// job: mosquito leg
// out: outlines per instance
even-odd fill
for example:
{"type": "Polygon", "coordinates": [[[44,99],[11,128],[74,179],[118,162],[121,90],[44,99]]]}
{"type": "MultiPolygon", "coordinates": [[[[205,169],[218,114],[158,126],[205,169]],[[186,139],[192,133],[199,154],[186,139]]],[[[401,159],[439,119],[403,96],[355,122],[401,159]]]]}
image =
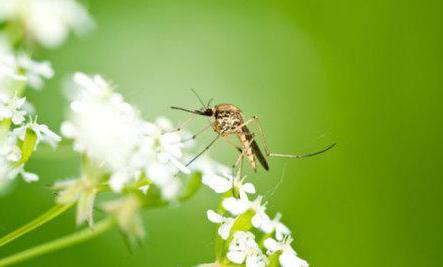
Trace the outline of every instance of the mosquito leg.
{"type": "Polygon", "coordinates": [[[242,147],[239,146],[234,143],[230,140],[226,138],[223,138],[224,141],[228,144],[232,146],[238,151],[239,151],[241,154],[243,150],[242,147]]]}
{"type": "MultiPolygon", "coordinates": [[[[233,166],[232,185],[232,190],[233,196],[237,198],[237,196],[235,190],[235,180],[237,176],[235,175],[235,171],[238,166],[239,168],[238,172],[240,172],[239,175],[240,178],[242,176],[242,172],[243,160],[246,154],[247,150],[243,150],[242,153],[241,153],[233,166]]],[[[253,136],[249,142],[249,146],[254,141],[254,137],[253,136]]]]}
{"type": "Polygon", "coordinates": [[[197,115],[198,114],[191,114],[189,117],[175,128],[164,133],[172,133],[181,131],[184,127],[190,123],[197,115]]]}
{"type": "Polygon", "coordinates": [[[211,141],[204,149],[188,162],[185,166],[187,167],[191,164],[202,155],[217,141],[220,137],[220,135],[217,135],[216,138],[211,141]]]}
{"type": "Polygon", "coordinates": [[[270,156],[269,155],[271,154],[266,142],[266,140],[263,129],[262,130],[260,119],[259,121],[259,117],[255,116],[253,116],[253,117],[249,119],[245,122],[239,126],[237,127],[237,131],[238,130],[249,124],[253,122],[257,122],[258,127],[259,131],[260,134],[263,141],[264,146],[266,151],[266,155],[270,156]]]}
{"type": "Polygon", "coordinates": [[[271,153],[271,152],[267,144],[266,139],[260,120],[257,116],[253,116],[251,120],[254,119],[257,123],[258,129],[262,139],[265,149],[267,156],[272,157],[276,157],[297,158],[302,158],[314,156],[325,152],[329,150],[335,146],[336,144],[334,143],[321,150],[305,154],[294,155],[288,154],[271,153]]]}
{"type": "MultiPolygon", "coordinates": [[[[234,165],[235,168],[237,168],[242,161],[244,157],[246,154],[247,150],[243,150],[243,151],[238,158],[235,164],[234,165]]],[[[255,138],[253,136],[250,141],[249,139],[249,145],[253,143],[251,142],[253,142],[255,138]]]]}
{"type": "Polygon", "coordinates": [[[262,141],[267,155],[268,157],[271,153],[266,141],[266,139],[259,117],[255,116],[253,116],[253,118],[257,123],[258,128],[259,130],[259,134],[261,135],[262,141]]]}
{"type": "Polygon", "coordinates": [[[337,143],[334,143],[318,151],[313,152],[305,154],[301,154],[297,155],[286,154],[270,153],[269,156],[272,157],[277,157],[296,158],[304,158],[314,156],[325,152],[333,148],[336,144],[337,143]]]}
{"type": "Polygon", "coordinates": [[[208,124],[208,125],[204,127],[204,128],[200,130],[189,138],[185,139],[181,141],[183,143],[193,140],[197,138],[197,136],[206,131],[212,127],[212,124],[208,124]]]}

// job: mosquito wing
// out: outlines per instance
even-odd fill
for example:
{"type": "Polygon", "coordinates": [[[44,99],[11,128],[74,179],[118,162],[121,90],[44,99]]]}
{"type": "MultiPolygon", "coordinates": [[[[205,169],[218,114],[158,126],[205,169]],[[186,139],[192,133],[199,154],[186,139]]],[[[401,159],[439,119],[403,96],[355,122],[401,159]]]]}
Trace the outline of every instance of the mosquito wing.
{"type": "MultiPolygon", "coordinates": [[[[251,147],[254,154],[258,160],[265,170],[269,171],[269,166],[267,161],[260,149],[256,141],[254,139],[251,144],[251,147]]],[[[246,138],[247,138],[249,142],[253,137],[253,136],[249,130],[245,125],[242,129],[245,134],[246,134],[246,138]]]]}

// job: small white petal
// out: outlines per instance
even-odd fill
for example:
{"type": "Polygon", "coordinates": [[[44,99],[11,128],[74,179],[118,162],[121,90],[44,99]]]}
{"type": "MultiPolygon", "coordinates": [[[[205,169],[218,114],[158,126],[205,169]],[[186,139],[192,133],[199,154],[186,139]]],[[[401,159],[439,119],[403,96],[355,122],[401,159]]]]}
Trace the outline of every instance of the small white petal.
{"type": "Polygon", "coordinates": [[[255,194],[256,191],[254,185],[251,183],[246,183],[242,185],[241,189],[247,193],[251,194],[255,194]]]}
{"type": "Polygon", "coordinates": [[[212,210],[208,210],[207,212],[207,216],[209,220],[210,221],[214,223],[221,223],[223,220],[223,216],[220,215],[212,210]]]}
{"type": "Polygon", "coordinates": [[[234,215],[239,215],[245,212],[249,208],[246,202],[237,199],[233,197],[229,197],[229,198],[224,199],[222,204],[224,208],[234,215]]]}
{"type": "Polygon", "coordinates": [[[217,193],[224,193],[232,189],[232,182],[220,176],[213,174],[207,174],[209,175],[204,175],[202,179],[202,183],[206,185],[212,189],[217,193]]]}
{"type": "Polygon", "coordinates": [[[244,252],[236,251],[229,251],[227,254],[227,258],[232,262],[238,264],[242,264],[245,260],[246,256],[244,252]]]}
{"type": "Polygon", "coordinates": [[[26,182],[33,182],[38,180],[39,178],[37,174],[32,173],[23,171],[22,173],[21,171],[21,174],[23,178],[26,182]]]}
{"type": "Polygon", "coordinates": [[[218,233],[223,240],[227,240],[229,236],[232,225],[226,224],[227,223],[223,224],[219,227],[218,232],[218,233]]]}
{"type": "Polygon", "coordinates": [[[301,259],[294,254],[290,253],[283,252],[280,256],[279,259],[280,263],[282,266],[283,267],[308,267],[309,265],[305,260],[301,259]]]}
{"type": "Polygon", "coordinates": [[[280,245],[277,241],[272,238],[268,238],[263,242],[264,246],[269,252],[269,254],[271,254],[279,250],[280,249],[280,245]]]}

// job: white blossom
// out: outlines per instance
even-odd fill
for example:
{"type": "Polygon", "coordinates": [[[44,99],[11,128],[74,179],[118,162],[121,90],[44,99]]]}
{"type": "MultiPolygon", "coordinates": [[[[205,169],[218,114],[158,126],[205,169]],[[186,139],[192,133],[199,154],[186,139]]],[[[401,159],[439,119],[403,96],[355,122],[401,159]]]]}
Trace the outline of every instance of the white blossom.
{"type": "Polygon", "coordinates": [[[63,135],[74,140],[74,149],[79,152],[84,153],[93,161],[110,173],[110,184],[113,191],[120,192],[125,185],[135,180],[138,174],[143,173],[156,185],[160,188],[163,198],[169,200],[175,199],[180,191],[182,184],[177,175],[178,170],[189,175],[190,171],[180,160],[183,156],[184,145],[180,142],[182,138],[180,134],[172,131],[172,123],[164,117],[159,118],[153,123],[143,120],[136,109],[123,100],[122,96],[114,91],[111,85],[100,76],[96,75],[91,77],[81,73],[75,73],[74,78],[75,86],[72,93],[71,112],[67,121],[62,124],[61,130],[63,135]]]}
{"type": "Polygon", "coordinates": [[[38,175],[30,172],[25,171],[23,164],[20,164],[21,155],[21,151],[17,144],[17,137],[9,132],[3,140],[0,140],[0,189],[8,184],[15,178],[19,175],[27,182],[34,182],[39,179],[38,175]]]}
{"type": "Polygon", "coordinates": [[[22,109],[24,104],[26,100],[23,96],[23,98],[19,98],[15,96],[11,97],[9,97],[5,95],[0,95],[0,121],[4,120],[5,119],[11,119],[12,122],[17,125],[22,123],[25,119],[26,112],[22,109]]]}
{"type": "Polygon", "coordinates": [[[241,194],[255,194],[255,186],[251,183],[243,183],[246,177],[240,178],[238,171],[237,174],[234,178],[232,175],[226,173],[222,176],[217,174],[207,174],[202,177],[202,183],[206,185],[212,189],[217,193],[224,193],[230,190],[234,189],[241,194]]]}
{"type": "Polygon", "coordinates": [[[13,22],[17,22],[22,24],[26,33],[32,38],[45,47],[55,47],[61,44],[66,38],[69,32],[72,30],[79,34],[89,31],[93,27],[94,23],[87,13],[86,9],[74,0],[2,0],[0,3],[0,21],[13,22]]]}
{"type": "Polygon", "coordinates": [[[42,62],[37,62],[33,60],[28,56],[24,54],[22,54],[17,57],[17,65],[24,71],[27,82],[32,88],[37,89],[41,89],[43,85],[43,79],[49,79],[54,76],[54,72],[52,68],[50,63],[46,61],[42,62]]]}
{"type": "Polygon", "coordinates": [[[70,106],[71,110],[68,120],[63,123],[61,129],[62,134],[66,137],[74,139],[74,149],[79,152],[85,153],[89,158],[110,171],[114,174],[111,180],[111,185],[115,191],[119,191],[127,182],[131,180],[135,170],[131,163],[141,137],[141,120],[136,112],[130,105],[123,101],[122,96],[114,92],[111,87],[104,79],[97,75],[92,77],[87,76],[81,73],[74,74],[74,81],[76,86],[74,95],[70,106]]]}
{"type": "Polygon", "coordinates": [[[183,138],[179,132],[173,131],[172,123],[167,119],[163,117],[158,117],[154,123],[146,122],[143,125],[143,148],[140,152],[146,160],[145,171],[148,178],[156,185],[160,188],[163,198],[169,200],[174,200],[179,194],[181,187],[181,182],[177,176],[178,171],[186,174],[190,174],[191,170],[182,163],[180,159],[183,158],[183,150],[186,145],[182,142],[183,138]]]}
{"type": "Polygon", "coordinates": [[[29,122],[18,128],[14,129],[14,133],[23,141],[25,138],[26,131],[28,128],[30,129],[36,134],[37,138],[37,144],[41,143],[39,142],[44,142],[50,144],[54,149],[57,145],[59,141],[60,142],[61,141],[61,137],[49,129],[46,125],[37,123],[36,120],[34,120],[29,122]]]}
{"type": "Polygon", "coordinates": [[[130,195],[123,198],[104,203],[102,207],[105,211],[114,217],[121,230],[130,238],[134,238],[139,239],[143,238],[145,234],[143,226],[141,217],[139,213],[141,208],[141,204],[135,195],[130,195]]]}
{"type": "Polygon", "coordinates": [[[149,165],[147,168],[148,176],[151,177],[164,174],[161,168],[165,167],[169,163],[173,165],[182,172],[188,174],[190,173],[190,169],[178,160],[183,157],[183,149],[185,144],[181,142],[182,138],[179,132],[173,130],[172,124],[166,117],[158,117],[154,123],[145,122],[143,126],[143,132],[145,136],[145,142],[151,145],[151,151],[154,151],[151,155],[153,164],[158,165],[152,170],[149,165]]]}
{"type": "Polygon", "coordinates": [[[282,267],[307,267],[310,265],[306,261],[298,257],[296,252],[290,245],[293,240],[290,236],[286,236],[283,240],[279,242],[272,238],[268,238],[264,241],[264,245],[267,250],[267,254],[272,254],[280,251],[279,261],[282,267]]]}
{"type": "Polygon", "coordinates": [[[14,55],[7,53],[9,54],[0,54],[0,81],[2,81],[7,78],[12,78],[12,79],[21,81],[26,80],[25,76],[19,73],[19,70],[16,58],[15,59],[14,55]]]}
{"type": "Polygon", "coordinates": [[[86,221],[91,227],[93,224],[93,211],[95,199],[96,195],[98,191],[98,183],[94,178],[90,177],[83,176],[82,178],[59,181],[54,184],[53,188],[60,191],[57,197],[57,203],[68,205],[69,204],[77,202],[76,224],[79,225],[86,221]]]}
{"type": "Polygon", "coordinates": [[[266,213],[266,203],[262,204],[262,196],[258,196],[254,201],[250,201],[245,194],[241,194],[239,199],[231,197],[224,199],[222,204],[224,208],[230,212],[235,215],[239,215],[249,210],[253,210],[255,213],[251,220],[252,225],[256,228],[266,233],[272,233],[273,227],[270,217],[266,213]]]}
{"type": "Polygon", "coordinates": [[[235,218],[227,217],[225,217],[219,214],[212,210],[208,210],[207,213],[208,220],[214,223],[220,224],[219,228],[218,229],[218,233],[223,240],[227,240],[229,236],[231,229],[234,224],[235,220],[235,218]]]}
{"type": "Polygon", "coordinates": [[[264,267],[268,262],[267,258],[261,251],[258,245],[255,241],[254,235],[251,232],[239,231],[234,234],[232,241],[229,246],[229,250],[227,253],[227,258],[232,262],[236,264],[241,264],[245,263],[245,267],[264,267]]]}
{"type": "Polygon", "coordinates": [[[277,213],[275,217],[273,218],[271,222],[273,230],[274,232],[275,230],[275,236],[278,241],[284,240],[283,239],[283,237],[291,234],[291,232],[289,228],[287,226],[280,222],[281,217],[281,213],[277,213]]]}

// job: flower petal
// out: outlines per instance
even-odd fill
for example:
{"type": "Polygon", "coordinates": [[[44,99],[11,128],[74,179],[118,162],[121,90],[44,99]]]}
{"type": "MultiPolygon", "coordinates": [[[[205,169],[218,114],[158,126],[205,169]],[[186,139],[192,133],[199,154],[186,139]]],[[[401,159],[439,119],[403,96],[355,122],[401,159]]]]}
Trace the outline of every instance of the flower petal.
{"type": "Polygon", "coordinates": [[[226,179],[220,176],[213,174],[207,174],[209,175],[204,175],[202,179],[202,183],[206,185],[216,192],[217,193],[224,193],[228,191],[232,188],[232,183],[226,179]]]}
{"type": "Polygon", "coordinates": [[[227,258],[232,262],[238,264],[242,264],[245,260],[246,256],[244,252],[238,251],[229,251],[227,254],[227,258]]]}
{"type": "Polygon", "coordinates": [[[247,202],[237,199],[233,197],[229,197],[229,198],[224,199],[222,204],[224,208],[234,215],[239,215],[245,212],[249,208],[247,204],[247,202]]]}
{"type": "Polygon", "coordinates": [[[223,216],[220,215],[212,210],[208,210],[207,212],[207,216],[209,220],[210,221],[214,223],[221,223],[223,220],[223,216]]]}

